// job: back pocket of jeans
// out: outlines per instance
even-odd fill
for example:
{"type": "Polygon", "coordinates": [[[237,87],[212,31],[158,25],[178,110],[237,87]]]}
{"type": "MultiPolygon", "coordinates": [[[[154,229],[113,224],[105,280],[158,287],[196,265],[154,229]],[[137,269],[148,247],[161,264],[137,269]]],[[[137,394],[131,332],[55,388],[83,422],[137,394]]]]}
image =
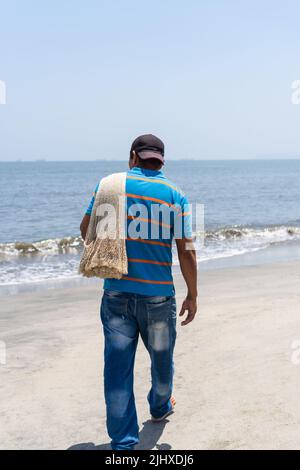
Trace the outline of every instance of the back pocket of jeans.
{"type": "Polygon", "coordinates": [[[154,297],[147,301],[146,305],[148,317],[148,322],[151,323],[162,320],[166,320],[169,318],[169,314],[171,306],[172,297],[158,297],[154,298],[154,297]]]}
{"type": "Polygon", "coordinates": [[[121,295],[113,295],[104,293],[102,300],[101,310],[101,314],[107,319],[114,317],[127,317],[128,302],[128,298],[121,295]]]}

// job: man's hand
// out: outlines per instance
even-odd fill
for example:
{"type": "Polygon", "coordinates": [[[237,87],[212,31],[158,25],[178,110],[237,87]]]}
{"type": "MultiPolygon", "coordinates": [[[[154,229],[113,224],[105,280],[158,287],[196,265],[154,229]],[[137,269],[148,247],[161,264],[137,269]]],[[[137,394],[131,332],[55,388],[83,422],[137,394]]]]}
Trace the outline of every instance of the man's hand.
{"type": "Polygon", "coordinates": [[[181,322],[181,325],[184,326],[193,321],[197,311],[197,305],[196,298],[189,298],[189,296],[187,296],[182,305],[181,312],[180,310],[179,316],[183,316],[186,310],[188,312],[187,316],[185,320],[181,322]]]}

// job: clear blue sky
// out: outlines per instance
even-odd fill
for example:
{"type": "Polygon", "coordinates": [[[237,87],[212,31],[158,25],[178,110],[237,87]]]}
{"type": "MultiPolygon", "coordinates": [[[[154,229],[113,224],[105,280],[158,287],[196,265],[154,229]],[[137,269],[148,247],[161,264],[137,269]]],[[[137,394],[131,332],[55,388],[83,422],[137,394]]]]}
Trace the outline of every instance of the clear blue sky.
{"type": "Polygon", "coordinates": [[[277,158],[300,157],[300,105],[291,105],[291,82],[300,78],[300,1],[238,0],[106,0],[0,1],[0,79],[5,80],[7,88],[7,105],[0,105],[0,160],[31,159],[63,160],[126,159],[131,141],[140,133],[151,132],[165,140],[168,158],[277,158]]]}

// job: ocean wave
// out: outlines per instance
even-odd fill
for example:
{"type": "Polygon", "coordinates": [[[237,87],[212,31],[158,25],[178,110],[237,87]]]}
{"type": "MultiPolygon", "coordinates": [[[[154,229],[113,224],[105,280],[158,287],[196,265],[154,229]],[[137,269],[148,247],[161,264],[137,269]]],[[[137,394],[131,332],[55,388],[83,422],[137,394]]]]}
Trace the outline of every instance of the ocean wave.
{"type": "MultiPolygon", "coordinates": [[[[266,245],[300,239],[300,226],[271,226],[259,228],[235,226],[219,228],[219,229],[206,231],[204,236],[205,246],[215,248],[217,245],[224,248],[230,244],[236,245],[243,243],[245,247],[251,243],[255,245],[266,245]]],[[[19,256],[24,257],[41,255],[74,254],[82,251],[83,245],[83,241],[81,237],[67,236],[62,238],[54,238],[33,242],[19,241],[0,244],[0,257],[15,257],[19,256]]]]}
{"type": "Polygon", "coordinates": [[[286,243],[294,241],[300,240],[300,227],[292,226],[271,226],[259,228],[234,226],[232,227],[225,227],[212,231],[207,231],[205,234],[204,248],[199,251],[198,261],[205,261],[241,255],[254,252],[265,249],[273,245],[286,243]]]}
{"type": "MultiPolygon", "coordinates": [[[[0,286],[6,286],[46,282],[54,280],[78,278],[78,266],[83,246],[82,237],[77,237],[68,236],[63,238],[54,238],[33,242],[20,242],[0,244],[0,286]]],[[[300,226],[285,226],[271,226],[261,228],[234,226],[205,231],[204,246],[200,238],[196,238],[197,258],[199,262],[239,256],[265,249],[276,244],[286,244],[300,239],[300,226]]],[[[177,253],[174,248],[174,257],[173,261],[175,266],[179,264],[177,253]]]]}
{"type": "Polygon", "coordinates": [[[39,241],[33,242],[19,241],[7,243],[0,244],[0,255],[7,257],[10,256],[16,257],[17,256],[32,256],[50,254],[64,254],[77,252],[81,250],[83,245],[83,241],[81,237],[76,237],[68,236],[63,238],[47,239],[39,241]]]}
{"type": "Polygon", "coordinates": [[[244,227],[235,226],[231,227],[226,227],[213,231],[207,231],[205,234],[205,241],[221,241],[226,240],[249,239],[256,239],[265,240],[270,242],[274,241],[275,242],[287,241],[293,238],[300,238],[300,227],[288,226],[272,226],[260,228],[244,227]]]}

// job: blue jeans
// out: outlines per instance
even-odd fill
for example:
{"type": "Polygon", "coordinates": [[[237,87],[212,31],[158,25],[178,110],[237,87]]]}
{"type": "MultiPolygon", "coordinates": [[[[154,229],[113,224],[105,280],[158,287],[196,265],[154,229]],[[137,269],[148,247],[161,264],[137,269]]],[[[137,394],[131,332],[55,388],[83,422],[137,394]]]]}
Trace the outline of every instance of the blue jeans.
{"type": "Polygon", "coordinates": [[[145,296],[137,294],[105,290],[101,305],[101,318],[103,325],[105,339],[104,364],[104,387],[107,416],[107,428],[111,441],[112,449],[117,450],[133,449],[138,442],[138,426],[133,387],[135,354],[140,334],[151,360],[151,370],[152,386],[148,396],[151,415],[157,418],[162,416],[171,409],[171,398],[173,382],[173,353],[176,336],[176,305],[174,297],[145,296]]]}

